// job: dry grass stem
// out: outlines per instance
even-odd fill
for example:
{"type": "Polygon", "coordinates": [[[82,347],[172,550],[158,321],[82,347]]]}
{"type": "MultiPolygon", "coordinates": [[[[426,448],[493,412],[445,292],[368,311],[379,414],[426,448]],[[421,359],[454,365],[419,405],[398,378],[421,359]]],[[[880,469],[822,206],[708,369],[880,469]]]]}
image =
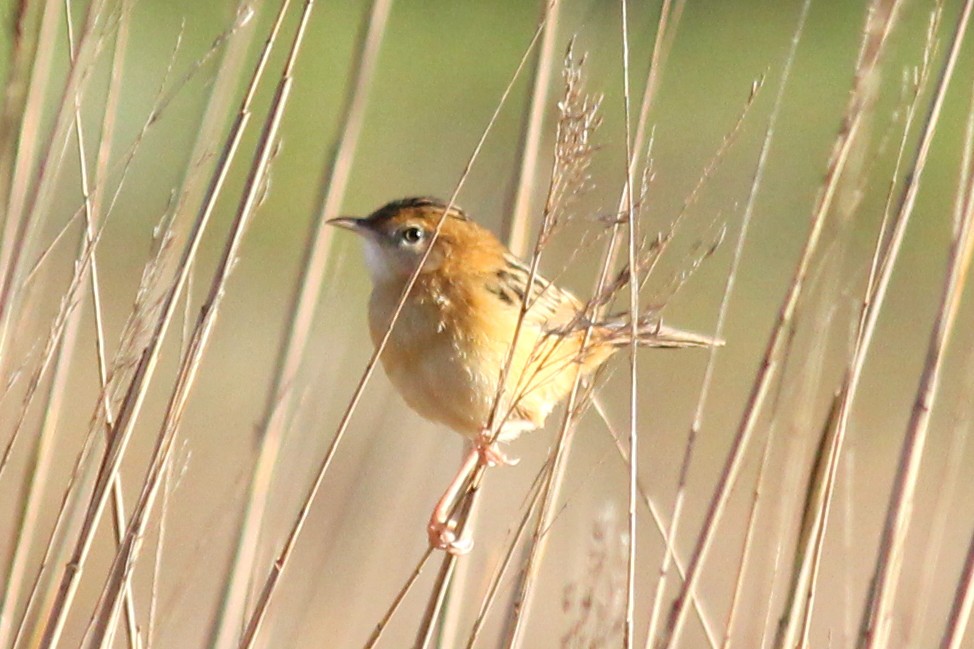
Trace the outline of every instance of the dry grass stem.
{"type": "Polygon", "coordinates": [[[383,616],[376,625],[374,630],[364,646],[363,644],[363,649],[373,649],[377,644],[392,618],[398,610],[403,601],[416,582],[432,555],[433,551],[432,546],[427,548],[402,587],[398,592],[392,603],[383,616]]]}
{"type": "MultiPolygon", "coordinates": [[[[0,528],[0,649],[108,649],[201,644],[219,649],[326,644],[420,649],[549,646],[565,649],[719,647],[887,649],[901,644],[959,649],[970,643],[974,590],[974,539],[956,497],[968,479],[974,370],[963,299],[974,258],[974,86],[956,89],[974,3],[934,0],[917,14],[901,0],[871,0],[815,20],[811,0],[801,0],[783,34],[778,17],[757,23],[726,6],[713,26],[683,0],[598,7],[553,0],[448,11],[431,32],[426,14],[383,0],[325,10],[315,0],[234,1],[235,9],[182,0],[164,11],[136,0],[13,0],[4,32],[0,102],[0,490],[0,528]],[[349,440],[355,422],[387,428],[402,404],[370,404],[366,391],[403,313],[450,212],[471,183],[502,200],[499,232],[535,290],[500,296],[518,318],[510,348],[497,357],[483,442],[509,441],[525,416],[524,403],[575,358],[558,356],[549,340],[524,351],[521,328],[557,289],[593,271],[591,295],[567,327],[583,355],[610,318],[627,368],[617,377],[608,363],[570,386],[551,434],[524,441],[525,459],[546,455],[537,472],[493,473],[468,442],[461,473],[437,508],[433,535],[446,497],[454,497],[447,530],[480,548],[470,557],[436,553],[446,537],[412,553],[392,528],[410,518],[440,444],[392,445],[382,436],[349,440]],[[348,376],[359,329],[314,347],[317,325],[348,323],[343,304],[322,305],[329,278],[343,267],[326,221],[375,193],[436,194],[446,178],[448,208],[435,227],[366,363],[348,376]],[[699,322],[719,292],[713,331],[696,341],[728,341],[729,357],[712,345],[702,372],[691,353],[652,372],[635,348],[674,308],[699,322]],[[296,426],[309,431],[338,406],[336,421],[304,477],[284,460],[296,426]],[[475,145],[456,161],[453,147],[480,113],[475,145]],[[326,75],[320,94],[292,93],[318,71],[326,75]],[[905,430],[892,459],[882,429],[905,430]],[[670,214],[656,233],[644,230],[654,210],[670,214]],[[764,105],[769,55],[778,86],[764,105]],[[851,19],[863,29],[828,30],[834,18],[851,19]],[[304,376],[318,351],[327,354],[315,377],[304,376]],[[337,127],[332,142],[314,142],[323,125],[337,127]],[[756,223],[759,200],[777,217],[756,223]],[[595,390],[627,411],[611,415],[595,390]],[[602,89],[617,108],[603,118],[602,89]],[[458,116],[436,122],[428,107],[458,116]],[[593,402],[601,421],[582,419],[593,402]],[[747,128],[757,109],[767,123],[747,128]]],[[[480,356],[453,340],[477,386],[484,382],[480,356]]]]}
{"type": "Polygon", "coordinates": [[[958,585],[948,618],[947,624],[940,645],[940,649],[962,649],[964,640],[974,603],[974,536],[972,536],[958,585]]]}
{"type": "Polygon", "coordinates": [[[735,628],[740,612],[739,607],[741,595],[744,589],[746,571],[754,545],[753,543],[758,513],[761,501],[761,489],[768,464],[771,438],[769,437],[765,441],[760,464],[751,497],[751,503],[748,511],[745,537],[742,546],[741,555],[735,577],[734,587],[730,605],[724,627],[724,635],[721,649],[730,649],[735,628]]]}
{"type": "MultiPolygon", "coordinates": [[[[538,234],[528,270],[528,286],[532,285],[537,276],[543,250],[562,222],[570,217],[572,202],[589,187],[587,171],[595,151],[591,138],[601,123],[599,112],[601,97],[589,97],[585,92],[583,72],[584,58],[576,61],[571,42],[564,63],[565,90],[559,106],[560,116],[556,129],[554,162],[538,234]]],[[[529,556],[518,587],[514,618],[508,636],[510,646],[517,645],[524,613],[530,606],[530,595],[545,543],[542,532],[550,523],[549,516],[552,505],[557,499],[557,490],[551,487],[561,482],[553,477],[563,470],[565,427],[559,439],[559,450],[555,452],[552,469],[542,489],[543,497],[534,533],[531,538],[529,556]]],[[[487,426],[496,436],[522,396],[529,393],[545,377],[531,375],[519,377],[510,398],[505,397],[507,379],[513,355],[525,316],[530,307],[530,293],[526,292],[521,302],[519,316],[505,362],[502,369],[487,426]],[[506,413],[498,418],[499,407],[504,400],[509,400],[506,413]]],[[[540,345],[531,354],[552,354],[555,347],[540,345]]],[[[540,370],[547,359],[542,357],[536,366],[540,370]]]]}
{"type": "Polygon", "coordinates": [[[934,16],[927,38],[922,65],[913,88],[913,97],[908,107],[900,146],[872,259],[856,333],[855,345],[851,354],[845,378],[828,425],[826,441],[829,447],[820,450],[810,488],[815,490],[815,501],[811,512],[806,510],[806,518],[814,512],[814,518],[807,518],[797,556],[801,560],[796,565],[789,602],[779,630],[778,646],[791,646],[799,637],[807,638],[810,631],[818,576],[838,469],[852,405],[885,293],[876,289],[887,284],[892,265],[883,265],[891,253],[895,255],[897,249],[889,247],[902,238],[906,222],[899,221],[889,243],[884,247],[891,210],[895,180],[903,162],[908,135],[919,105],[919,98],[927,78],[934,39],[936,20],[934,16]],[[819,468],[825,472],[821,475],[816,474],[819,468]]]}
{"type": "MultiPolygon", "coordinates": [[[[0,259],[6,260],[0,267],[0,381],[7,375],[8,347],[10,340],[10,328],[22,297],[20,287],[23,271],[24,253],[32,246],[40,228],[39,220],[48,213],[50,204],[54,197],[55,179],[65,156],[74,114],[75,98],[82,94],[90,78],[90,67],[98,54],[99,39],[95,37],[105,0],[93,0],[88,8],[85,21],[62,93],[53,127],[44,145],[32,190],[20,200],[22,192],[12,195],[6,216],[8,224],[17,223],[10,238],[4,237],[0,259]]],[[[14,188],[27,187],[26,179],[15,174],[14,188]]]]}
{"type": "MultiPolygon", "coordinates": [[[[685,563],[680,557],[678,548],[674,546],[667,534],[669,527],[666,523],[658,507],[649,496],[647,490],[640,482],[637,475],[637,488],[640,497],[649,512],[654,528],[658,531],[664,546],[664,551],[670,554],[680,580],[685,577],[685,563]]],[[[628,467],[630,461],[628,451],[625,446],[620,432],[613,426],[603,405],[600,398],[596,395],[592,400],[593,407],[605,425],[611,436],[618,455],[622,462],[628,467]]],[[[717,649],[719,643],[716,634],[708,617],[701,607],[700,599],[694,596],[692,602],[695,612],[707,639],[708,645],[712,649],[717,649]]]]}
{"type": "MultiPolygon", "coordinates": [[[[732,297],[753,215],[757,197],[763,181],[769,154],[784,97],[811,2],[807,0],[803,5],[785,60],[779,85],[756,165],[731,262],[725,282],[718,311],[714,337],[722,340],[725,328],[729,304],[732,297]]],[[[666,533],[667,543],[660,569],[647,631],[646,647],[650,647],[656,640],[666,580],[672,555],[672,546],[678,530],[686,494],[686,486],[697,438],[703,426],[703,418],[715,371],[718,346],[710,348],[697,402],[680,466],[676,496],[670,526],[666,533]]],[[[677,603],[695,599],[692,586],[688,584],[688,577],[683,575],[683,585],[677,603]]],[[[758,90],[763,86],[763,82],[757,82],[752,89],[746,108],[751,105],[758,90]]],[[[690,566],[700,562],[696,548],[690,566]]],[[[743,113],[738,124],[743,120],[743,113]]]]}
{"type": "MultiPolygon", "coordinates": [[[[974,352],[968,355],[961,391],[961,402],[959,403],[947,452],[948,464],[944,473],[943,488],[938,491],[933,517],[934,524],[927,543],[927,548],[923,562],[925,573],[917,601],[931,603],[915,613],[913,626],[916,630],[917,637],[924,637],[924,631],[927,625],[927,617],[936,611],[932,605],[933,595],[940,586],[935,574],[944,548],[944,540],[947,536],[951,514],[961,483],[961,472],[968,447],[972,421],[974,421],[974,404],[965,396],[974,393],[974,352]]],[[[970,164],[970,160],[965,160],[965,166],[970,164]]],[[[963,631],[958,634],[963,638],[963,631]]]]}
{"type": "MultiPolygon", "coordinates": [[[[79,161],[80,181],[84,210],[84,245],[90,247],[90,262],[85,272],[90,280],[92,307],[94,317],[99,389],[103,397],[104,416],[109,428],[114,422],[114,417],[106,391],[108,381],[104,329],[98,275],[97,254],[95,245],[96,229],[100,227],[99,214],[101,191],[96,199],[92,194],[89,179],[85,141],[81,112],[81,97],[75,95],[74,127],[79,161]]],[[[124,62],[125,46],[129,26],[127,4],[122,5],[123,12],[115,36],[112,72],[107,97],[97,158],[96,179],[105,173],[112,141],[114,118],[118,105],[122,66],[124,62]]],[[[117,546],[121,544],[126,518],[120,472],[114,478],[111,487],[113,532],[117,546]]],[[[127,646],[133,648],[142,646],[137,626],[137,615],[131,587],[127,586],[124,592],[124,600],[127,646]]],[[[65,15],[67,19],[68,46],[73,64],[75,55],[75,48],[71,18],[71,0],[65,0],[65,15]]],[[[81,310],[76,309],[68,326],[78,327],[81,310]]],[[[108,644],[110,648],[115,635],[109,633],[108,644]]]]}
{"type": "Polygon", "coordinates": [[[541,0],[541,22],[545,25],[533,73],[532,92],[527,106],[525,126],[522,130],[518,153],[517,172],[514,196],[509,209],[505,210],[501,225],[501,238],[506,241],[508,248],[520,258],[529,254],[532,195],[537,183],[538,162],[545,112],[548,107],[548,95],[555,64],[555,55],[561,5],[560,0],[541,0]]]}
{"type": "MultiPolygon", "coordinates": [[[[822,187],[817,198],[808,235],[787,293],[779,311],[777,322],[766,348],[763,361],[756,377],[728,457],[720,476],[688,568],[688,575],[673,606],[659,647],[672,647],[679,634],[686,619],[688,593],[695,588],[703,560],[712,545],[717,526],[725,510],[731,489],[735,481],[768,392],[779,368],[781,351],[787,339],[815,254],[818,249],[826,219],[852,148],[863,122],[863,117],[868,106],[863,96],[865,81],[871,79],[896,14],[895,5],[888,17],[877,46],[868,50],[864,48],[861,59],[856,69],[856,82],[850,98],[844,122],[835,142],[822,187]]],[[[805,2],[795,40],[799,37],[810,2],[805,2]]]]}
{"type": "Polygon", "coordinates": [[[12,26],[9,60],[9,68],[3,90],[0,118],[0,205],[6,206],[11,192],[13,168],[18,146],[18,136],[28,115],[26,110],[28,91],[35,68],[42,67],[41,56],[44,52],[50,53],[52,49],[39,49],[42,16],[53,15],[55,10],[49,6],[54,3],[37,4],[21,2],[9,18],[12,26]]]}
{"type": "Polygon", "coordinates": [[[628,0],[622,0],[622,57],[624,112],[626,143],[626,208],[628,240],[630,354],[629,453],[630,459],[627,521],[628,525],[628,541],[625,618],[623,633],[623,643],[626,649],[634,649],[634,633],[636,572],[638,476],[638,365],[637,347],[640,311],[639,306],[639,282],[636,275],[637,263],[638,217],[634,206],[630,101],[630,64],[628,10],[628,0]]]}
{"type": "MultiPolygon", "coordinates": [[[[532,545],[513,608],[513,618],[508,635],[510,647],[515,645],[524,618],[530,609],[533,591],[531,586],[544,545],[537,542],[541,539],[540,531],[547,527],[545,519],[553,501],[552,496],[557,495],[565,474],[565,459],[571,440],[572,421],[585,409],[585,399],[581,397],[579,379],[574,382],[566,401],[565,416],[561,423],[553,456],[553,468],[543,488],[544,496],[535,535],[531,540],[532,545]]],[[[665,0],[660,14],[653,53],[636,129],[636,137],[629,151],[642,152],[646,135],[649,111],[655,96],[655,83],[662,61],[663,48],[659,43],[666,35],[669,15],[669,2],[665,0]]],[[[593,323],[601,305],[597,302],[605,293],[611,270],[615,263],[621,231],[622,221],[615,218],[593,295],[595,296],[586,309],[596,312],[588,318],[593,323]]],[[[631,183],[627,180],[621,193],[618,212],[622,212],[625,205],[631,203],[628,198],[631,183]]],[[[627,171],[627,179],[633,175],[638,167],[638,159],[630,155],[627,171]]],[[[590,341],[591,327],[586,327],[581,349],[585,349],[590,341]]],[[[671,31],[675,31],[675,22],[671,31]]]]}
{"type": "MultiPolygon", "coordinates": [[[[892,608],[901,570],[904,549],[932,408],[936,398],[945,352],[951,336],[974,247],[974,191],[969,187],[960,187],[957,191],[968,194],[965,219],[953,238],[941,303],[930,339],[928,350],[894,482],[869,597],[860,631],[859,645],[865,649],[887,645],[891,630],[892,608]]],[[[907,220],[922,170],[956,64],[974,5],[974,1],[968,1],[964,5],[956,26],[948,56],[945,62],[917,154],[916,169],[906,190],[898,226],[907,220]]]]}
{"type": "MultiPolygon", "coordinates": [[[[736,121],[704,168],[694,187],[684,200],[679,212],[670,222],[665,233],[660,233],[647,249],[641,253],[637,268],[641,286],[645,285],[660,261],[692,207],[696,204],[708,182],[711,180],[738,138],[748,115],[764,85],[764,76],[752,82],[749,94],[736,121]]],[[[715,242],[697,259],[692,268],[683,273],[672,290],[669,291],[670,296],[674,295],[702,261],[714,253],[724,235],[723,227],[715,242]]],[[[615,283],[606,288],[606,300],[614,293],[622,283],[629,281],[627,266],[624,273],[619,274],[615,283]]]]}
{"type": "Polygon", "coordinates": [[[253,472],[233,559],[212,638],[213,647],[224,649],[235,646],[245,612],[246,600],[254,574],[260,535],[271,492],[272,480],[287,426],[296,408],[295,382],[311,335],[312,324],[321,294],[332,243],[333,229],[325,226],[326,217],[336,216],[343,200],[363,123],[368,96],[393,0],[374,0],[358,42],[358,49],[343,112],[343,128],[321,179],[321,193],[307,240],[301,271],[291,303],[285,337],[281,343],[259,433],[260,450],[253,472]]]}
{"type": "Polygon", "coordinates": [[[203,303],[180,368],[139,499],[134,510],[122,545],[114,560],[88,632],[85,647],[101,646],[102,634],[111,629],[118,612],[118,597],[128,581],[131,569],[138,557],[142,537],[155,501],[164,482],[163,478],[171,459],[171,453],[184,412],[217,318],[227,283],[248,225],[264,193],[281,121],[293,84],[293,70],[314,3],[308,0],[301,15],[268,115],[265,120],[240,203],[207,296],[203,303]]]}
{"type": "MultiPolygon", "coordinates": [[[[442,224],[453,205],[469,174],[474,161],[478,158],[483,145],[494,124],[541,33],[543,25],[538,26],[497,106],[464,168],[446,209],[430,239],[430,244],[407,283],[391,318],[386,332],[376,346],[358,382],[329,447],[317,471],[313,482],[300,507],[299,511],[273,566],[259,591],[254,609],[248,622],[244,638],[250,637],[251,643],[265,614],[267,606],[307,519],[310,507],[319,490],[366,386],[373,373],[379,357],[387,344],[392,330],[407,299],[440,231],[442,224]]],[[[445,561],[456,558],[451,555],[445,561]]]]}
{"type": "MultiPolygon", "coordinates": [[[[11,134],[11,142],[3,157],[5,175],[4,179],[5,199],[4,226],[0,243],[0,274],[6,275],[10,269],[16,235],[21,223],[21,212],[30,183],[29,178],[36,164],[36,148],[43,142],[39,133],[45,90],[50,76],[55,48],[60,8],[57,2],[45,3],[37,33],[26,92],[26,97],[17,135],[11,134]]],[[[22,40],[20,49],[24,57],[28,56],[27,49],[31,46],[22,40]]],[[[7,83],[16,85],[24,82],[11,78],[7,83]]],[[[15,60],[15,70],[20,68],[15,60]]]]}
{"type": "Polygon", "coordinates": [[[506,550],[503,557],[495,568],[491,576],[480,605],[477,616],[471,629],[465,647],[469,649],[473,649],[486,621],[486,617],[495,602],[501,581],[511,566],[514,558],[514,553],[522,539],[528,523],[535,514],[541,499],[541,484],[550,467],[550,463],[546,462],[535,478],[528,495],[528,501],[517,525],[513,532],[509,531],[506,550]]]}
{"type": "MultiPolygon", "coordinates": [[[[640,106],[639,116],[636,122],[635,136],[630,147],[634,154],[626,172],[628,176],[634,176],[641,167],[648,169],[650,165],[643,163],[643,152],[648,152],[652,147],[647,145],[647,140],[651,140],[651,130],[649,126],[649,113],[654,103],[666,57],[676,35],[685,0],[676,0],[675,6],[671,0],[662,0],[648,73],[640,106]]],[[[602,272],[597,285],[596,295],[602,295],[608,280],[608,273],[616,266],[618,259],[620,230],[623,220],[617,220],[607,250],[602,272]]],[[[627,185],[624,181],[616,214],[623,214],[629,199],[627,193],[627,185]]]]}
{"type": "MultiPolygon", "coordinates": [[[[538,161],[548,95],[556,60],[554,55],[561,7],[559,0],[541,0],[541,13],[542,35],[533,72],[532,91],[526,107],[526,122],[523,127],[518,148],[517,175],[509,208],[503,211],[500,228],[500,237],[519,259],[529,254],[532,213],[530,209],[538,171],[538,161]]],[[[470,566],[468,562],[462,562],[456,568],[446,586],[449,590],[446,605],[447,613],[443,620],[440,637],[440,645],[452,646],[460,643],[459,616],[462,609],[459,599],[463,596],[470,566]]],[[[464,528],[475,529],[480,503],[480,490],[472,489],[466,499],[461,515],[464,528]]],[[[551,173],[558,173],[557,162],[551,173]]],[[[512,341],[509,353],[515,348],[512,341]]],[[[515,334],[519,335],[520,323],[515,334]]]]}
{"type": "MultiPolygon", "coordinates": [[[[545,546],[541,532],[548,527],[547,512],[556,498],[565,474],[565,459],[571,440],[572,421],[585,409],[585,398],[580,398],[579,383],[577,379],[572,387],[567,400],[565,415],[561,425],[552,458],[553,468],[543,487],[544,498],[535,533],[531,540],[531,549],[514,604],[514,616],[508,632],[508,646],[513,646],[517,643],[523,619],[527,617],[531,605],[533,592],[532,584],[545,546]]],[[[660,67],[663,49],[660,43],[665,34],[669,11],[668,0],[661,9],[656,41],[637,126],[635,141],[630,150],[642,151],[649,111],[655,94],[655,80],[660,67]]],[[[598,309],[598,304],[594,301],[604,294],[610,271],[615,262],[615,253],[620,235],[621,220],[615,219],[594,294],[597,298],[589,303],[589,308],[598,309]]],[[[619,211],[626,202],[631,183],[627,182],[623,188],[619,211]]],[[[628,178],[638,166],[638,160],[629,155],[628,178]]],[[[591,333],[590,326],[586,330],[581,350],[587,346],[591,333]]]]}
{"type": "MultiPolygon", "coordinates": [[[[132,380],[128,386],[111,435],[111,444],[106,448],[80,531],[76,539],[72,557],[64,569],[56,595],[45,623],[41,646],[46,647],[56,644],[78,585],[83,565],[90,549],[94,534],[107,500],[108,487],[117,472],[131,436],[134,424],[144,400],[147,384],[157,364],[161,343],[167,331],[193,261],[198,250],[200,238],[206,226],[226,177],[230,162],[233,158],[250,115],[250,107],[257,84],[266,66],[270,48],[280,24],[279,20],[258,62],[251,84],[231,129],[206,192],[206,199],[194,225],[177,267],[177,276],[158,305],[159,316],[151,330],[148,341],[138,354],[132,380]]],[[[140,335],[139,327],[132,334],[140,335]]]]}

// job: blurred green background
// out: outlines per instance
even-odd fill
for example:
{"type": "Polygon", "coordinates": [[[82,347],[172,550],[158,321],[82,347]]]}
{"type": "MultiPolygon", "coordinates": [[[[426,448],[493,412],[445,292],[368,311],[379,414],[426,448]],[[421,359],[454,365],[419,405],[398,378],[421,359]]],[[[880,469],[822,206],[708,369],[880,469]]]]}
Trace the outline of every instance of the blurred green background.
{"type": "MultiPolygon", "coordinates": [[[[337,137],[356,36],[369,9],[366,2],[321,2],[311,18],[265,199],[248,233],[183,429],[180,463],[185,465],[169,506],[155,643],[161,647],[202,646],[218,598],[258,442],[256,432],[327,159],[337,137]]],[[[756,162],[801,3],[789,0],[687,2],[651,113],[653,175],[640,223],[644,234],[665,231],[739,115],[756,78],[766,82],[730,153],[705,188],[641,298],[645,304],[665,303],[668,323],[712,332],[756,162]],[[724,224],[728,237],[672,297],[670,288],[724,224]]],[[[424,550],[427,512],[456,468],[462,440],[412,415],[377,371],[325,483],[262,635],[263,647],[360,646],[424,550]]],[[[361,215],[396,197],[429,194],[448,198],[537,26],[538,2],[406,1],[394,2],[342,213],[361,215]]],[[[773,430],[770,488],[763,505],[737,646],[759,647],[767,600],[779,604],[788,565],[773,567],[779,524],[793,529],[811,445],[842,369],[903,126],[905,80],[921,59],[932,3],[910,1],[903,9],[853,167],[862,171],[842,184],[788,364],[758,438],[773,430]],[[828,346],[814,342],[814,329],[826,320],[832,328],[828,346]],[[823,363],[821,384],[809,383],[816,360],[823,363]]],[[[813,2],[785,99],[727,320],[727,330],[691,478],[688,510],[677,545],[688,554],[800,251],[849,90],[866,14],[865,2],[813,2]]],[[[843,511],[834,520],[812,646],[848,646],[872,563],[890,482],[940,292],[974,61],[970,47],[964,49],[854,415],[848,463],[840,488],[843,511]]],[[[276,553],[372,350],[364,325],[368,283],[357,241],[338,233],[310,347],[297,382],[301,407],[291,424],[258,557],[263,567],[276,553]]],[[[145,136],[97,249],[110,342],[118,339],[151,249],[151,235],[185,176],[218,56],[202,66],[145,136]]],[[[595,280],[600,255],[586,253],[565,268],[580,232],[599,227],[593,215],[614,213],[623,184],[625,160],[619,3],[599,0],[565,1],[558,27],[558,52],[575,36],[575,51],[587,53],[587,90],[605,97],[592,178],[596,187],[578,206],[576,221],[546,255],[542,270],[583,296],[595,280]]],[[[579,434],[565,491],[567,506],[557,524],[526,646],[553,647],[572,622],[561,603],[563,588],[582,579],[593,522],[611,509],[622,526],[628,475],[601,423],[589,414],[579,434]]],[[[115,150],[119,156],[141,129],[161,87],[172,87],[235,20],[235,3],[191,0],[142,0],[133,7],[115,150]]],[[[668,517],[685,439],[706,361],[705,353],[647,353],[641,355],[642,478],[668,517]]],[[[521,465],[490,472],[460,620],[462,638],[522,497],[552,440],[551,426],[512,448],[521,465]]],[[[457,200],[472,216],[497,231],[515,184],[517,147],[531,80],[527,73],[518,82],[457,200]]],[[[284,56],[279,46],[257,99],[254,117],[194,273],[192,307],[205,295],[284,56]]],[[[752,452],[701,591],[715,624],[726,615],[760,448],[752,452]]],[[[922,646],[939,633],[974,513],[970,499],[956,497],[930,608],[936,621],[920,637],[919,606],[897,623],[896,633],[922,646]]],[[[97,397],[91,344],[77,362],[63,448],[45,500],[51,522],[97,397]]],[[[952,351],[931,436],[926,476],[942,474],[957,411],[971,396],[960,392],[972,313],[967,303],[952,351]]],[[[123,472],[135,492],[169,392],[180,342],[175,331],[123,472]]],[[[659,2],[633,2],[630,11],[633,102],[641,97],[658,18],[659,2]]],[[[662,546],[647,517],[639,526],[639,627],[645,625],[662,546]]],[[[68,155],[48,223],[52,237],[80,203],[76,156],[68,155]]],[[[392,626],[386,646],[407,646],[423,608],[431,576],[426,573],[392,626]]],[[[102,116],[108,68],[100,61],[83,100],[85,124],[95,138],[102,116]]],[[[242,69],[250,70],[277,6],[254,1],[255,18],[233,36],[253,40],[242,69]]],[[[621,361],[601,392],[614,423],[626,428],[627,382],[621,361]]],[[[66,253],[45,269],[46,308],[56,305],[73,259],[66,253]]],[[[560,78],[554,75],[539,178],[547,178],[560,78]]],[[[68,64],[62,48],[50,85],[47,124],[54,118],[68,64]]],[[[87,579],[69,638],[76,640],[101,580],[87,579]]],[[[934,478],[924,482],[916,522],[925,522],[939,489],[934,478]]],[[[904,590],[918,589],[926,564],[918,559],[907,567],[904,590]]],[[[944,4],[942,39],[953,29],[960,2],[944,4]]],[[[88,571],[97,576],[109,560],[107,534],[88,571]]],[[[148,600],[148,569],[139,568],[137,597],[148,600]]],[[[928,526],[917,524],[910,548],[922,551],[928,526]]],[[[24,351],[36,344],[36,331],[17,338],[24,351]]],[[[281,44],[288,42],[298,14],[292,10],[281,44]]],[[[542,182],[534,190],[536,213],[547,189],[542,182]]],[[[80,25],[86,8],[78,2],[72,20],[80,25]]],[[[686,647],[701,641],[691,629],[686,647]]],[[[38,324],[51,314],[38,306],[38,324]]]]}

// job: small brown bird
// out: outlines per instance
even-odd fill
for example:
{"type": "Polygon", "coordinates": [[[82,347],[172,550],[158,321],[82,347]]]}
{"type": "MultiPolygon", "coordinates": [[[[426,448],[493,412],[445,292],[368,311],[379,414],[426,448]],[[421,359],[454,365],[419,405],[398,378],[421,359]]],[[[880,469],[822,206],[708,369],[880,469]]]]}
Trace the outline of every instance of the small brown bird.
{"type": "MultiPolygon", "coordinates": [[[[470,540],[457,538],[455,522],[449,520],[460,493],[478,465],[510,463],[492,440],[508,442],[523,432],[540,428],[556,404],[566,396],[578,374],[589,375],[618,349],[632,343],[629,319],[620,317],[592,324],[585,318],[581,301],[538,275],[531,279],[529,270],[493,234],[470,219],[459,208],[451,207],[434,242],[432,236],[448,205],[436,199],[422,197],[392,201],[365,218],[339,217],[328,222],[364,236],[366,258],[373,284],[369,307],[370,332],[375,345],[383,338],[405,286],[432,242],[433,247],[400,313],[380,359],[387,375],[410,407],[429,420],[447,425],[474,443],[459,472],[434,510],[427,528],[431,545],[456,554],[470,550],[470,540]],[[497,415],[496,436],[488,427],[500,379],[513,341],[514,348],[497,415]],[[591,326],[589,343],[582,349],[585,330],[591,326]],[[522,320],[522,303],[527,307],[522,320]]],[[[666,327],[657,319],[640,320],[637,343],[655,347],[706,347],[715,343],[711,338],[666,327]]]]}

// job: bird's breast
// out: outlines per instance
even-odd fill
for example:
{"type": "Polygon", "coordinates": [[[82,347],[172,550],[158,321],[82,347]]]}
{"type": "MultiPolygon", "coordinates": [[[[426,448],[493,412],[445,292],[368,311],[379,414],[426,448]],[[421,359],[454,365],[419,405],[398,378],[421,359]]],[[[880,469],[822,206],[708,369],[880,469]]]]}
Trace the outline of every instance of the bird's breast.
{"type": "MultiPolygon", "coordinates": [[[[494,298],[487,291],[440,290],[418,282],[412,294],[405,302],[380,358],[387,375],[408,405],[425,418],[442,423],[467,436],[473,436],[486,426],[496,395],[500,373],[506,362],[518,320],[517,308],[494,308],[477,300],[494,298]]],[[[513,352],[500,414],[506,414],[509,403],[512,409],[508,421],[512,433],[541,426],[555,404],[568,390],[580,366],[575,357],[576,345],[565,345],[562,338],[546,336],[533,321],[525,320],[513,352]]],[[[384,336],[401,294],[401,287],[375,287],[370,302],[370,329],[373,340],[377,345],[384,336]]]]}
{"type": "MultiPolygon", "coordinates": [[[[447,295],[426,293],[406,301],[380,358],[387,376],[410,407],[423,417],[446,425],[464,435],[473,436],[483,427],[487,419],[497,380],[496,374],[491,376],[488,368],[496,364],[490,357],[491,345],[484,345],[483,333],[471,329],[456,313],[457,304],[447,295]]],[[[399,296],[398,292],[375,289],[370,302],[370,331],[375,344],[380,343],[392,318],[399,296]]]]}

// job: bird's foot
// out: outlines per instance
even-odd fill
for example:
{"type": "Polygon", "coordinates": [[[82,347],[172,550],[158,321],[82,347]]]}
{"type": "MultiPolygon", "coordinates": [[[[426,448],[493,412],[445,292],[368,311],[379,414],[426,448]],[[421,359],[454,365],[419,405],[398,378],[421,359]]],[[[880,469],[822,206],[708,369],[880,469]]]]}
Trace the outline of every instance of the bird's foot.
{"type": "Polygon", "coordinates": [[[461,556],[467,554],[472,550],[473,544],[472,539],[465,535],[457,536],[457,521],[442,518],[435,511],[429,522],[427,530],[429,542],[431,547],[442,550],[456,556],[461,556]]]}
{"type": "Polygon", "coordinates": [[[513,466],[518,464],[521,459],[508,456],[499,448],[497,441],[492,441],[492,435],[490,430],[485,428],[481,430],[474,439],[474,446],[478,452],[480,464],[487,467],[502,466],[513,466]]]}

